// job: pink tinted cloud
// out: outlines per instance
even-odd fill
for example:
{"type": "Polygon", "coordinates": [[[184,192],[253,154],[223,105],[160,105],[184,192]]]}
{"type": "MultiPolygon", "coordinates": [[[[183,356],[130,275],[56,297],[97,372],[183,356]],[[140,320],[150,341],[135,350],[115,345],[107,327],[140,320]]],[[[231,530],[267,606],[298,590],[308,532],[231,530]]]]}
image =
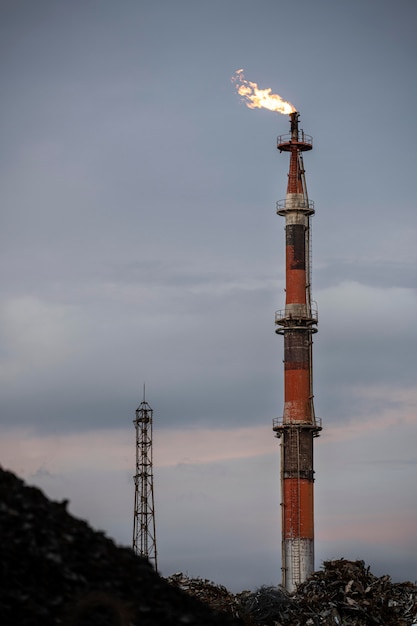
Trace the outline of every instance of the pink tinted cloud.
{"type": "Polygon", "coordinates": [[[415,541],[416,533],[416,525],[415,516],[404,510],[384,511],[383,515],[376,514],[371,511],[358,509],[339,516],[330,514],[320,519],[320,523],[316,524],[316,537],[318,541],[333,542],[361,543],[365,542],[371,546],[377,546],[381,544],[388,544],[393,548],[404,547],[415,541]]]}
{"type": "MultiPolygon", "coordinates": [[[[104,467],[108,470],[115,469],[133,471],[135,463],[135,431],[133,427],[121,429],[104,429],[64,435],[38,435],[28,429],[11,429],[3,431],[0,441],[0,453],[3,467],[9,468],[26,477],[42,468],[53,473],[65,472],[75,467],[79,470],[97,469],[104,467]]],[[[191,429],[154,429],[154,467],[168,467],[183,464],[203,464],[249,458],[270,454],[279,454],[279,442],[273,435],[271,426],[267,424],[258,426],[222,429],[217,428],[191,429]]],[[[417,405],[417,389],[404,390],[366,387],[355,391],[370,407],[365,416],[357,416],[346,424],[325,426],[318,447],[326,447],[331,444],[360,440],[396,426],[412,425],[416,423],[417,405]],[[378,399],[378,411],[372,406],[378,399]]]]}
{"type": "Polygon", "coordinates": [[[394,426],[403,426],[417,423],[417,388],[403,389],[375,386],[366,386],[352,391],[353,395],[362,399],[362,414],[354,417],[345,424],[324,428],[323,434],[327,442],[346,441],[362,437],[377,431],[382,431],[394,426]]]}
{"type": "MultiPolygon", "coordinates": [[[[87,471],[92,469],[97,470],[101,468],[134,471],[135,463],[135,433],[133,429],[99,430],[66,435],[37,435],[28,430],[22,429],[4,431],[0,440],[0,453],[3,467],[14,471],[25,478],[41,470],[47,471],[52,474],[66,472],[74,469],[87,471]]],[[[278,443],[273,436],[272,429],[262,426],[249,428],[227,429],[196,429],[180,430],[162,429],[154,432],[154,467],[168,467],[183,464],[199,464],[214,463],[226,460],[250,458],[278,451],[278,443]]]]}

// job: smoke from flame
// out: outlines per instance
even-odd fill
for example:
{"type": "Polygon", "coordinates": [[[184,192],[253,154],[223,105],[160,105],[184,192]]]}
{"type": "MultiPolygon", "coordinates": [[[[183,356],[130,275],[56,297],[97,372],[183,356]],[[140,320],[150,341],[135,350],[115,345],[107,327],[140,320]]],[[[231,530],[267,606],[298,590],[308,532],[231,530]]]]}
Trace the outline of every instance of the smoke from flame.
{"type": "Polygon", "coordinates": [[[232,82],[235,83],[237,92],[244,100],[248,108],[254,109],[257,108],[265,108],[272,111],[288,114],[295,112],[296,108],[289,102],[284,101],[279,95],[271,93],[271,88],[259,89],[257,83],[251,82],[246,80],[243,73],[243,69],[239,69],[232,78],[232,82]]]}

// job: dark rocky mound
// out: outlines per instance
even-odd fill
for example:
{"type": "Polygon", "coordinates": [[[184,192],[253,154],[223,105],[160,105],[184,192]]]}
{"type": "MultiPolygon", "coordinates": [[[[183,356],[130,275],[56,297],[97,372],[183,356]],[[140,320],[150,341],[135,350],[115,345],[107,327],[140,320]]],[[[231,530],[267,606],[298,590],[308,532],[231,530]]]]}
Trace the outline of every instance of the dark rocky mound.
{"type": "Polygon", "coordinates": [[[119,547],[102,533],[94,531],[88,524],[71,516],[66,510],[66,503],[50,502],[39,489],[27,486],[13,474],[0,468],[0,525],[1,547],[0,574],[0,626],[49,626],[60,624],[83,626],[165,625],[200,626],[215,624],[223,625],[239,624],[225,614],[219,613],[177,588],[170,585],[155,572],[148,561],[135,555],[131,549],[119,547]]]}

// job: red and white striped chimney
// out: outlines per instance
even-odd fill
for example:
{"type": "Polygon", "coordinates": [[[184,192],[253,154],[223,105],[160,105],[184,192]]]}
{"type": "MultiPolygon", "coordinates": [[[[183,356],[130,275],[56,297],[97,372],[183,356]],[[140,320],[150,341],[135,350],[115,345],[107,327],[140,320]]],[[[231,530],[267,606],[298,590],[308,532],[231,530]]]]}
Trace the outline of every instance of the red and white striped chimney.
{"type": "Polygon", "coordinates": [[[277,311],[275,316],[276,332],[284,336],[284,417],[273,419],[273,429],[281,442],[282,554],[282,584],[290,593],[314,571],[314,511],[313,488],[314,481],[313,458],[313,440],[321,431],[321,422],[314,414],[312,374],[312,336],[317,330],[317,310],[311,300],[310,231],[310,219],[314,212],[314,204],[308,199],[302,153],[312,149],[312,138],[298,128],[299,112],[290,113],[291,133],[278,137],[278,150],[290,153],[290,159],[286,199],[277,203],[277,213],[285,218],[286,244],[286,301],[284,310],[277,311]]]}

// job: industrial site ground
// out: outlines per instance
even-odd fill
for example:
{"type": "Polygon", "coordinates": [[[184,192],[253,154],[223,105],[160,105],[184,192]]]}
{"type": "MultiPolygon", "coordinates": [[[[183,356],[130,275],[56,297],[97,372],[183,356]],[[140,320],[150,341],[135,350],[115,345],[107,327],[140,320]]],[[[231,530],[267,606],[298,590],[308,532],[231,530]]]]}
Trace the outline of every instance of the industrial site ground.
{"type": "Polygon", "coordinates": [[[160,577],[146,560],[136,555],[130,548],[118,546],[102,532],[93,530],[86,522],[75,518],[67,512],[68,501],[52,502],[38,489],[27,485],[13,473],[0,468],[0,531],[2,539],[0,586],[0,622],[2,626],[136,626],[152,624],[192,626],[209,624],[270,626],[363,625],[407,626],[417,623],[417,587],[413,582],[393,583],[388,575],[376,578],[364,562],[341,559],[326,562],[291,595],[281,588],[262,587],[262,580],[258,590],[233,594],[213,581],[187,578],[184,574],[176,573],[167,579],[160,577]]]}

